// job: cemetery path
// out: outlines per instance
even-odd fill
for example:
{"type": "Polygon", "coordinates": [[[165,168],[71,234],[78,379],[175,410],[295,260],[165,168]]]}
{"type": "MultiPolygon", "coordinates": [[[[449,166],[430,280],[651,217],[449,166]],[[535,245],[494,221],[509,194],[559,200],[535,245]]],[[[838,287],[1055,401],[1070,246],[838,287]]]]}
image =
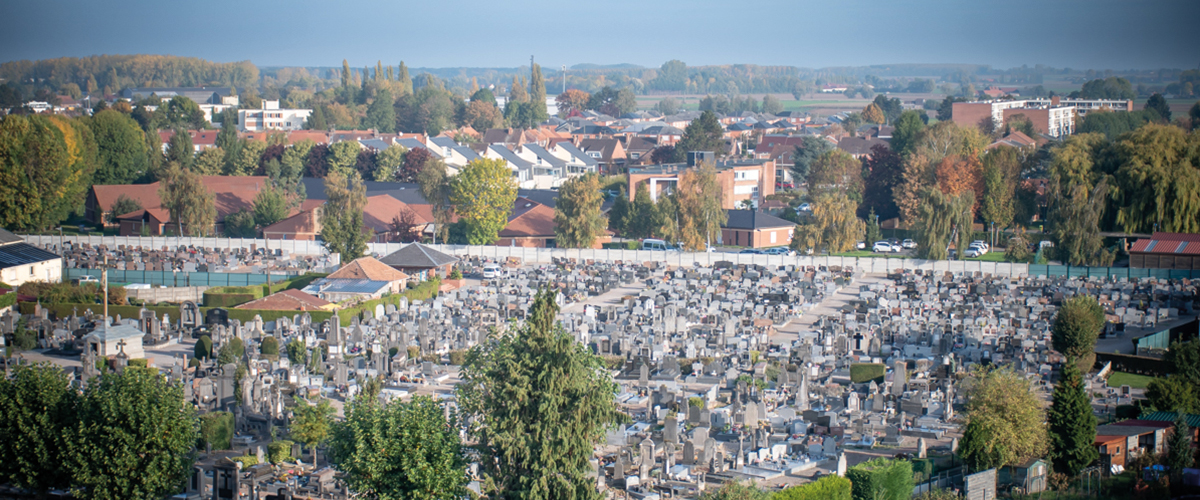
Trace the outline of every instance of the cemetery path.
{"type": "Polygon", "coordinates": [[[618,305],[622,304],[622,298],[626,296],[636,296],[647,287],[641,283],[636,283],[616,288],[597,296],[588,298],[587,300],[569,305],[561,310],[560,314],[582,314],[586,305],[618,305]]]}
{"type": "Polygon", "coordinates": [[[850,285],[837,290],[834,294],[826,297],[814,307],[805,312],[799,319],[790,322],[777,329],[771,340],[776,343],[790,342],[797,339],[800,333],[811,330],[820,317],[834,314],[844,306],[859,296],[859,286],[877,284],[890,284],[892,280],[888,280],[884,274],[867,274],[858,278],[850,285]]]}

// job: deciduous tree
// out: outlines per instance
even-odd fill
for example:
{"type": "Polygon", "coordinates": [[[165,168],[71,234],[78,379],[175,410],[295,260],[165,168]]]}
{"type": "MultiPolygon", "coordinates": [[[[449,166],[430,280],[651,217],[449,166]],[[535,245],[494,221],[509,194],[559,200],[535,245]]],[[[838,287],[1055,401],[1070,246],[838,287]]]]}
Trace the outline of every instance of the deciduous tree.
{"type": "Polygon", "coordinates": [[[283,191],[269,182],[268,185],[264,186],[255,197],[253,205],[253,217],[256,224],[260,227],[265,227],[276,223],[287,217],[289,209],[289,204],[283,191]]]}
{"type": "Polygon", "coordinates": [[[448,421],[442,406],[427,396],[418,396],[407,402],[396,400],[381,404],[373,398],[358,396],[347,405],[345,420],[334,425],[328,451],[329,458],[345,476],[348,486],[359,494],[382,500],[423,499],[455,499],[464,496],[468,478],[457,429],[448,421]]]}
{"type": "Polygon", "coordinates": [[[553,292],[543,289],[536,296],[524,322],[511,333],[498,336],[470,350],[461,372],[462,383],[457,388],[460,406],[466,415],[469,432],[482,456],[490,458],[481,461],[481,470],[492,490],[486,493],[500,497],[544,500],[565,498],[596,499],[601,497],[588,473],[593,469],[588,463],[594,449],[611,426],[627,419],[618,409],[613,398],[618,388],[604,369],[604,362],[565,331],[555,318],[558,311],[553,292]]]}
{"type": "Polygon", "coordinates": [[[604,201],[599,188],[599,182],[597,173],[588,173],[564,182],[559,190],[554,215],[556,246],[563,248],[591,248],[606,229],[608,221],[601,212],[601,207],[604,201]]]}
{"type": "Polygon", "coordinates": [[[217,213],[213,194],[208,190],[199,174],[182,168],[173,164],[166,172],[158,193],[164,207],[168,210],[172,222],[179,226],[180,234],[203,236],[212,234],[217,213]]]}
{"type": "MultiPolygon", "coordinates": [[[[656,213],[656,206],[649,193],[646,183],[638,183],[631,209],[625,223],[626,237],[637,239],[646,238],[658,233],[658,217],[656,213]]],[[[671,214],[672,220],[675,214],[671,214]]]]}
{"type": "Polygon", "coordinates": [[[312,455],[312,463],[317,464],[317,446],[329,439],[332,429],[335,411],[327,399],[321,398],[315,404],[302,399],[297,399],[296,404],[292,409],[293,415],[288,429],[290,437],[309,448],[312,455]]]}
{"type": "Polygon", "coordinates": [[[793,177],[797,184],[805,183],[810,175],[812,167],[816,160],[835,148],[829,141],[820,137],[812,136],[805,136],[801,138],[802,144],[796,147],[793,153],[793,177]]]}
{"type": "Polygon", "coordinates": [[[449,177],[447,176],[445,163],[438,161],[433,161],[426,168],[422,169],[417,178],[418,187],[423,197],[431,206],[435,226],[434,237],[434,243],[440,238],[444,242],[448,234],[448,230],[454,214],[454,207],[450,202],[451,191],[449,177]]]}
{"type": "Polygon", "coordinates": [[[723,191],[717,179],[715,164],[706,161],[701,163],[698,167],[685,171],[680,177],[675,193],[679,209],[679,218],[680,240],[684,247],[693,251],[702,251],[713,242],[719,240],[722,226],[728,218],[727,212],[723,209],[723,191]]]}
{"type": "Polygon", "coordinates": [[[862,200],[863,191],[862,162],[843,150],[837,149],[832,149],[822,155],[814,161],[808,176],[809,191],[813,193],[820,193],[830,191],[841,191],[857,202],[862,200]]]}
{"type": "Polygon", "coordinates": [[[179,490],[195,458],[191,450],[199,436],[196,417],[191,405],[185,403],[181,385],[168,382],[156,369],[129,367],[120,374],[110,373],[90,380],[80,399],[77,414],[79,420],[78,431],[67,446],[69,468],[72,473],[73,492],[77,498],[105,500],[162,498],[179,490]]]}
{"type": "Polygon", "coordinates": [[[97,143],[99,163],[93,181],[98,184],[129,184],[146,172],[149,162],[142,131],[135,121],[127,115],[116,110],[106,110],[94,115],[88,122],[97,143]]]}
{"type": "MultiPolygon", "coordinates": [[[[922,190],[921,198],[913,231],[914,240],[918,243],[918,254],[921,258],[935,260],[944,260],[948,258],[948,248],[953,232],[958,228],[969,237],[972,218],[971,207],[974,203],[974,194],[970,190],[956,195],[948,195],[933,187],[927,187],[922,190]]],[[[960,260],[965,249],[961,236],[958,241],[959,255],[960,260]]]]}
{"type": "Polygon", "coordinates": [[[911,152],[919,135],[924,128],[924,122],[921,118],[921,112],[912,110],[902,112],[896,121],[890,142],[890,148],[898,154],[903,156],[911,152]]]}
{"type": "Polygon", "coordinates": [[[1093,296],[1086,295],[1078,295],[1064,301],[1056,315],[1051,328],[1053,349],[1076,361],[1081,372],[1090,370],[1095,359],[1094,348],[1099,335],[1105,324],[1104,310],[1093,296]]]}
{"type": "Polygon", "coordinates": [[[862,120],[868,123],[881,124],[885,122],[886,118],[881,109],[876,104],[870,103],[862,110],[862,120]]]}
{"type": "Polygon", "coordinates": [[[193,143],[187,130],[181,129],[176,129],[168,142],[167,161],[177,163],[184,168],[191,168],[193,163],[195,153],[193,143]]]}
{"type": "Polygon", "coordinates": [[[459,174],[450,180],[450,199],[461,220],[465,223],[470,244],[477,245],[493,243],[498,237],[498,233],[508,222],[507,218],[513,207],[517,194],[517,186],[511,171],[502,160],[477,159],[469,163],[460,170],[459,174]]]}
{"type": "Polygon", "coordinates": [[[860,214],[865,210],[873,210],[881,219],[886,220],[898,217],[900,213],[893,196],[894,189],[903,182],[904,165],[903,158],[887,146],[883,145],[876,145],[871,148],[871,155],[863,160],[864,191],[863,202],[859,208],[860,214]]]}
{"type": "Polygon", "coordinates": [[[17,487],[33,491],[43,496],[51,489],[64,487],[70,484],[71,472],[68,466],[70,458],[67,449],[76,431],[78,397],[64,371],[59,366],[48,364],[17,365],[11,376],[0,378],[0,414],[5,415],[0,421],[0,443],[0,480],[17,487]]]}
{"type": "Polygon", "coordinates": [[[621,185],[613,204],[609,211],[607,225],[609,229],[622,236],[626,235],[627,228],[626,224],[629,219],[632,209],[630,201],[624,185],[621,185]]]}
{"type": "Polygon", "coordinates": [[[394,99],[391,93],[386,89],[382,89],[377,92],[374,100],[368,108],[366,114],[364,124],[369,128],[374,129],[379,133],[391,133],[395,131],[396,127],[396,117],[394,109],[394,99]]]}
{"type": "Polygon", "coordinates": [[[1000,368],[977,368],[966,383],[966,423],[963,437],[960,443],[959,454],[972,470],[982,470],[1021,463],[1031,458],[1043,456],[1047,449],[1047,434],[1046,421],[1041,401],[1028,379],[1008,367],[1000,368]]]}
{"type": "Polygon", "coordinates": [[[327,250],[331,253],[340,254],[341,262],[347,263],[363,255],[367,250],[367,242],[372,236],[363,219],[363,210],[367,203],[365,186],[356,171],[347,176],[332,171],[326,178],[324,184],[327,201],[322,207],[320,213],[321,231],[320,235],[327,250]]]}
{"type": "Polygon", "coordinates": [[[866,226],[864,222],[856,216],[858,204],[845,193],[831,190],[818,193],[812,202],[812,215],[809,223],[797,226],[791,246],[795,250],[803,252],[811,248],[818,252],[824,250],[830,253],[844,252],[854,249],[856,243],[864,237],[866,226]]]}

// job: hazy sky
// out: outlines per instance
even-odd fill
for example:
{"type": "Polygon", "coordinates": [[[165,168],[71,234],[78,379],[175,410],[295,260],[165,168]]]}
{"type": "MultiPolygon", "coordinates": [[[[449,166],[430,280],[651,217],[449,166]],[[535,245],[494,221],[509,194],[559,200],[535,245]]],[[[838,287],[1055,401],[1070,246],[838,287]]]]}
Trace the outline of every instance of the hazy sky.
{"type": "Polygon", "coordinates": [[[895,63],[980,63],[1006,68],[1024,64],[1096,69],[1197,68],[1200,55],[1193,33],[1200,16],[1200,0],[823,0],[738,1],[694,0],[606,0],[410,1],[246,0],[166,1],[0,0],[0,61],[105,54],[153,53],[197,57],[224,62],[248,59],[259,65],[338,66],[344,57],[356,68],[380,60],[393,65],[403,59],[410,67],[517,67],[534,55],[543,66],[626,63],[655,66],[675,57],[691,65],[741,63],[790,65],[810,68],[895,63]]]}

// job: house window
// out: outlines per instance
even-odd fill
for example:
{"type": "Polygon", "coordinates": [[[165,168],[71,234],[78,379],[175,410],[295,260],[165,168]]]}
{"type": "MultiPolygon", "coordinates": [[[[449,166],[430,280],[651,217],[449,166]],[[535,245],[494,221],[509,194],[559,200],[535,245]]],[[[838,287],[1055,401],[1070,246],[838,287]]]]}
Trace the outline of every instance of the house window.
{"type": "Polygon", "coordinates": [[[29,274],[30,276],[34,276],[35,274],[34,267],[32,266],[30,266],[29,270],[29,274]]]}
{"type": "Polygon", "coordinates": [[[777,235],[776,231],[771,231],[770,234],[770,242],[772,243],[776,243],[777,241],[777,235]]]}

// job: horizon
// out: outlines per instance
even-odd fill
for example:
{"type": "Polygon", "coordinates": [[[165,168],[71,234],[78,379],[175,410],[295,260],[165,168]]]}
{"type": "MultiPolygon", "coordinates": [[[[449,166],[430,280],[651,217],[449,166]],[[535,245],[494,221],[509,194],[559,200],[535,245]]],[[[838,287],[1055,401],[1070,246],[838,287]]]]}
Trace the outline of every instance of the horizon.
{"type": "MultiPolygon", "coordinates": [[[[816,69],[896,65],[978,65],[1001,69],[1041,65],[1057,68],[1115,70],[1195,69],[1200,63],[1187,38],[1191,21],[1200,17],[1200,3],[1168,0],[1151,5],[1117,0],[1066,0],[1049,5],[1032,0],[1014,0],[1001,12],[984,3],[965,5],[949,0],[918,0],[902,4],[870,5],[863,0],[838,3],[765,1],[730,11],[714,1],[643,3],[621,0],[600,5],[561,5],[535,0],[500,8],[462,0],[432,4],[399,5],[373,1],[346,8],[304,0],[284,7],[218,1],[206,10],[167,7],[141,0],[131,0],[118,10],[55,18],[55,37],[45,37],[45,24],[18,23],[0,33],[0,60],[15,61],[111,54],[162,54],[226,62],[249,60],[259,67],[336,67],[345,58],[353,68],[381,61],[392,66],[402,60],[415,68],[526,68],[531,54],[547,70],[582,64],[608,65],[633,64],[650,69],[675,58],[691,66],[748,64],[816,69]],[[526,23],[547,29],[505,30],[526,23]],[[791,24],[763,23],[768,19],[796,19],[791,24]],[[564,26],[563,19],[582,19],[564,26]],[[112,29],[123,24],[134,29],[112,29]],[[363,10],[376,12],[364,18],[363,10]]],[[[35,19],[45,13],[47,5],[4,0],[2,9],[12,19],[35,19]]],[[[58,12],[84,12],[94,5],[77,0],[59,0],[49,9],[58,12]]]]}

